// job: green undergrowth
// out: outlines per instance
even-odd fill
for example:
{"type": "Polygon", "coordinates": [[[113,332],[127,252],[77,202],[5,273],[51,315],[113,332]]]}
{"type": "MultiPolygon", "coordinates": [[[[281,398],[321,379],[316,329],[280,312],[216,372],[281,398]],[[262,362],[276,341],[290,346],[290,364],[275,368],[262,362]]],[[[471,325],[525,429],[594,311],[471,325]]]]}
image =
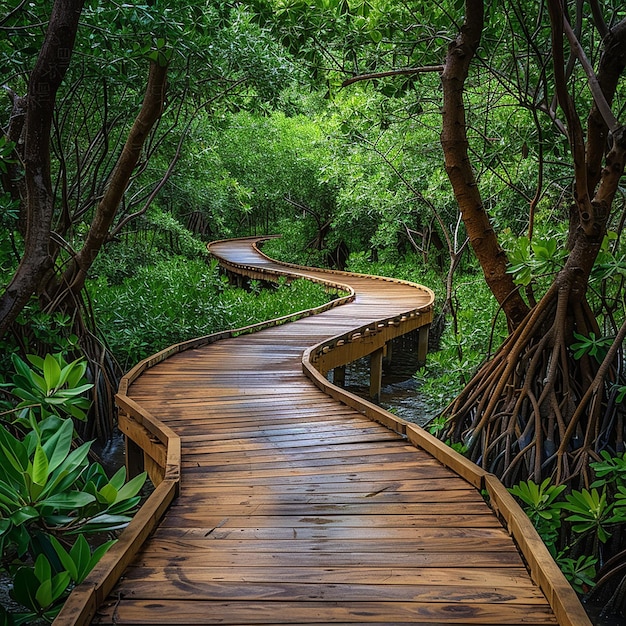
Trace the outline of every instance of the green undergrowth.
{"type": "Polygon", "coordinates": [[[132,274],[119,281],[117,272],[112,282],[104,271],[89,284],[89,293],[99,325],[111,350],[124,369],[172,344],[224,330],[237,328],[272,319],[324,304],[335,296],[327,294],[324,287],[306,280],[283,281],[274,289],[263,289],[260,283],[252,281],[246,289],[230,286],[226,277],[220,274],[217,263],[174,256],[135,268],[132,274]]]}
{"type": "Polygon", "coordinates": [[[540,484],[530,481],[523,481],[509,490],[516,497],[549,550],[576,591],[581,594],[588,592],[594,587],[598,579],[598,572],[615,550],[614,542],[619,547],[626,518],[626,454],[614,456],[603,450],[600,460],[589,463],[596,477],[590,488],[568,490],[567,485],[554,485],[548,477],[540,484]]]}
{"type": "Polygon", "coordinates": [[[87,378],[88,363],[81,359],[68,361],[59,353],[44,356],[28,355],[26,362],[13,353],[8,382],[0,383],[0,457],[3,463],[0,478],[0,577],[10,592],[0,597],[0,625],[15,626],[53,621],[74,586],[80,584],[103,555],[115,542],[116,533],[129,523],[141,500],[140,492],[146,477],[145,472],[127,481],[125,467],[109,476],[101,465],[90,457],[91,442],[84,442],[77,436],[74,420],[86,420],[90,404],[87,394],[92,387],[87,378]]]}

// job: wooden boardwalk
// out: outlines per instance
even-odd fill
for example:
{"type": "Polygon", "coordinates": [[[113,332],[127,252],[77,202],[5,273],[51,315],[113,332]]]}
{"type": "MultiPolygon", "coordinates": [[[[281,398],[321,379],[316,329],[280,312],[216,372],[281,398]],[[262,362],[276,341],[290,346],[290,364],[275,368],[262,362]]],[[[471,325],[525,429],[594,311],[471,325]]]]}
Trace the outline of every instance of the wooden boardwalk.
{"type": "MultiPolygon", "coordinates": [[[[192,344],[157,356],[132,372],[120,393],[121,427],[132,439],[128,453],[131,466],[143,459],[159,487],[120,541],[85,583],[77,588],[56,623],[60,624],[258,624],[589,624],[584,612],[525,518],[499,483],[420,430],[361,400],[332,388],[320,374],[369,351],[379,351],[389,338],[430,322],[432,294],[401,282],[291,268],[290,272],[350,285],[354,292],[349,302],[319,314],[258,332],[192,344]],[[504,521],[485,502],[478,489],[486,489],[504,521]]],[[[260,278],[286,269],[258,254],[248,240],[215,244],[211,249],[230,269],[260,278]]]]}

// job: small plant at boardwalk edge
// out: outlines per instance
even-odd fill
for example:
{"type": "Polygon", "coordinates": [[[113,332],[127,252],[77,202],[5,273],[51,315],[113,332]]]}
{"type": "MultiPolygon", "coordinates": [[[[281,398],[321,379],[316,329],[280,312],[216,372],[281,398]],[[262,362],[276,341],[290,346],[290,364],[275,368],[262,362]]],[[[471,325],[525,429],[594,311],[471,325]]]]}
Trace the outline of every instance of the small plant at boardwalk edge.
{"type": "Polygon", "coordinates": [[[557,486],[549,484],[551,479],[547,478],[539,485],[531,481],[523,481],[511,488],[510,492],[522,501],[524,510],[530,519],[538,533],[554,558],[556,555],[556,543],[560,526],[561,505],[555,501],[565,489],[564,485],[557,486]]]}
{"type": "Polygon", "coordinates": [[[4,412],[0,424],[0,458],[3,471],[0,477],[0,545],[3,554],[2,567],[13,579],[12,598],[25,609],[12,615],[0,606],[0,624],[26,624],[37,618],[51,622],[57,614],[72,586],[81,582],[114,541],[107,541],[92,551],[84,535],[96,533],[110,533],[126,526],[140,501],[138,494],[145,481],[145,474],[126,482],[124,467],[109,478],[100,464],[89,461],[90,442],[78,443],[72,418],[85,419],[89,404],[84,394],[91,386],[85,378],[86,364],[79,360],[67,363],[61,354],[41,358],[29,355],[30,366],[17,356],[13,357],[15,372],[11,383],[3,384],[15,400],[14,405],[4,412]]]}
{"type": "Polygon", "coordinates": [[[596,477],[589,489],[575,490],[565,494],[566,485],[552,485],[549,477],[539,485],[531,481],[524,481],[511,488],[510,492],[516,496],[549,550],[576,591],[582,593],[593,587],[597,564],[603,561],[605,546],[617,527],[626,523],[626,452],[622,456],[614,457],[604,450],[601,461],[590,463],[596,477]]]}

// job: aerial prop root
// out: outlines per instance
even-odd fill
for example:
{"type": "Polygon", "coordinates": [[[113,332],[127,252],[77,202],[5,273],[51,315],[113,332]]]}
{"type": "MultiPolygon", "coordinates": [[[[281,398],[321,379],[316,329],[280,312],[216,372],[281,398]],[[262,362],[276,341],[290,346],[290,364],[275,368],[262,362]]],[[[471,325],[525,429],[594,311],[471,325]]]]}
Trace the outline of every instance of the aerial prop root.
{"type": "Polygon", "coordinates": [[[486,469],[499,475],[505,484],[513,484],[522,479],[532,479],[538,482],[551,475],[560,483],[579,477],[585,485],[589,479],[587,466],[590,459],[598,457],[598,443],[602,430],[601,425],[616,420],[602,421],[604,392],[626,329],[626,324],[600,366],[589,354],[575,360],[570,346],[575,340],[574,331],[588,337],[590,330],[597,329],[597,323],[584,297],[574,296],[568,285],[555,282],[525,320],[510,336],[490,361],[486,362],[447,411],[448,426],[443,436],[466,446],[468,457],[486,469]]]}

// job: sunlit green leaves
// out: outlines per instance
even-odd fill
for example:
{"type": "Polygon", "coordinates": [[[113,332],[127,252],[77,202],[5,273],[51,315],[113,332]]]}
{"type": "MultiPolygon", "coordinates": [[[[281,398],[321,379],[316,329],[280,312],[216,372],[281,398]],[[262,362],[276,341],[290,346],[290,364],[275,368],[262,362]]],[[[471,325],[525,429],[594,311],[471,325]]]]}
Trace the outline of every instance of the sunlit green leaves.
{"type": "MultiPolygon", "coordinates": [[[[27,410],[36,408],[40,413],[40,419],[52,415],[64,416],[68,415],[80,419],[86,419],[86,412],[90,405],[90,400],[84,396],[86,392],[92,388],[92,384],[85,380],[86,364],[83,360],[76,360],[67,364],[62,354],[48,354],[43,359],[35,355],[28,355],[32,368],[15,354],[11,358],[17,374],[14,378],[14,384],[13,393],[22,400],[17,407],[27,410]]],[[[25,419],[26,412],[22,412],[21,419],[25,419]]]]}
{"type": "Polygon", "coordinates": [[[626,487],[626,452],[619,456],[613,456],[608,451],[604,450],[600,453],[602,460],[590,463],[590,465],[595,473],[597,480],[592,483],[591,487],[600,487],[608,483],[614,483],[619,487],[626,487]]]}
{"type": "Polygon", "coordinates": [[[529,517],[548,548],[555,557],[556,553],[555,543],[558,537],[558,530],[561,524],[560,520],[562,504],[557,500],[565,489],[565,485],[552,485],[549,477],[539,485],[533,481],[522,481],[508,490],[521,501],[523,509],[529,517]]]}
{"type": "Polygon", "coordinates": [[[509,253],[510,266],[507,271],[515,276],[514,283],[526,286],[536,279],[553,275],[561,268],[567,252],[561,247],[558,239],[553,235],[547,237],[535,238],[532,242],[525,236],[516,238],[514,247],[509,253]]]}
{"type": "Polygon", "coordinates": [[[614,505],[607,502],[606,492],[594,488],[590,490],[574,491],[566,496],[566,502],[562,505],[564,510],[572,513],[566,517],[567,521],[573,522],[573,530],[580,533],[592,531],[597,534],[598,539],[604,544],[610,535],[607,527],[611,524],[626,522],[626,516],[621,512],[613,512],[614,505]]]}

